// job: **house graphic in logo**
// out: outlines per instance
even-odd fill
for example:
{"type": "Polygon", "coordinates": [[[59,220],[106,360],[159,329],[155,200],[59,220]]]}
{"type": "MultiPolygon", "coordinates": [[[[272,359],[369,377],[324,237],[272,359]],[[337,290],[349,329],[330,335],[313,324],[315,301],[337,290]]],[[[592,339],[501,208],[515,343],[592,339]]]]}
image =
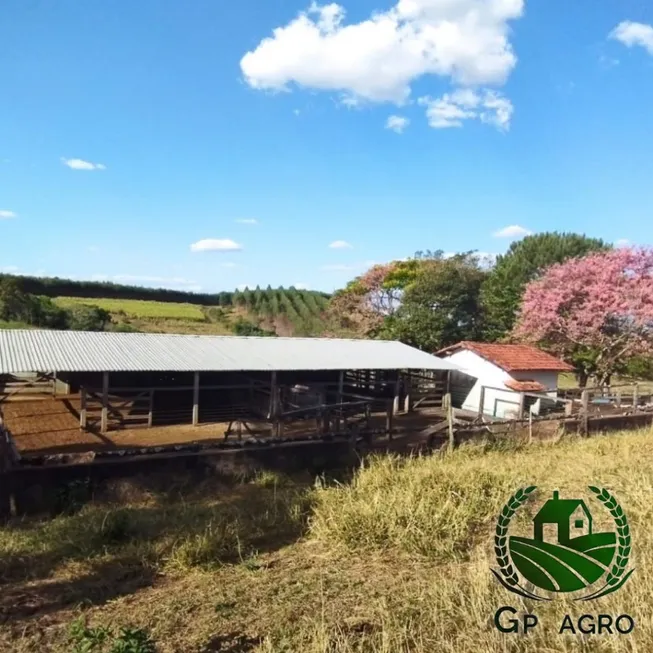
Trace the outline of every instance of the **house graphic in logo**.
{"type": "Polygon", "coordinates": [[[541,542],[549,542],[553,544],[569,545],[570,541],[575,538],[592,534],[592,516],[583,500],[573,499],[559,499],[559,491],[553,491],[553,498],[548,500],[533,519],[534,529],[534,539],[541,542]]]}
{"type": "Polygon", "coordinates": [[[590,592],[577,598],[584,600],[599,597],[617,590],[623,585],[632,573],[628,568],[631,546],[630,528],[623,510],[613,495],[605,489],[592,486],[588,488],[610,514],[614,522],[614,530],[595,532],[592,514],[585,501],[578,498],[561,498],[557,489],[533,517],[532,538],[509,534],[510,522],[517,511],[537,488],[530,485],[514,493],[503,508],[497,522],[494,545],[498,568],[492,572],[506,589],[525,597],[543,600],[551,600],[545,596],[537,596],[533,591],[536,587],[549,593],[571,593],[590,592]],[[589,588],[602,580],[604,585],[593,591],[589,588]]]}

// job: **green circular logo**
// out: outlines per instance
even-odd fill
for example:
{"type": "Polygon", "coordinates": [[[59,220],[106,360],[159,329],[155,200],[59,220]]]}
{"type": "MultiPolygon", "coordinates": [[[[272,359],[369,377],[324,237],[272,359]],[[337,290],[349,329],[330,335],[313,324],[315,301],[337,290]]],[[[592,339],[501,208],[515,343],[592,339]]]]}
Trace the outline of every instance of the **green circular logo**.
{"type": "Polygon", "coordinates": [[[508,535],[508,528],[515,514],[535,490],[537,486],[530,486],[516,491],[504,506],[497,520],[494,542],[498,568],[492,572],[506,589],[522,596],[538,600],[551,600],[535,593],[533,587],[548,593],[567,593],[588,591],[575,600],[595,599],[615,591],[622,587],[634,570],[628,568],[631,551],[631,534],[626,515],[614,496],[605,489],[592,486],[588,488],[610,513],[615,527],[615,531],[601,532],[593,531],[593,517],[584,500],[573,498],[560,498],[558,491],[554,491],[552,497],[543,504],[533,519],[533,538],[508,535]]]}

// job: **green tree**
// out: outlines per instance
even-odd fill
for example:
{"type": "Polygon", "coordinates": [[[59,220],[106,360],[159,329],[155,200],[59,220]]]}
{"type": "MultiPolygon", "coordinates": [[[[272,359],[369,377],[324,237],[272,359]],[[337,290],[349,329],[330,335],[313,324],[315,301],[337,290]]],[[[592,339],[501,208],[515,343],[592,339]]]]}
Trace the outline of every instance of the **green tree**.
{"type": "Polygon", "coordinates": [[[480,309],[480,289],[488,273],[482,268],[476,255],[471,252],[456,255],[450,258],[433,257],[422,261],[414,281],[407,286],[403,294],[401,305],[395,313],[387,318],[380,335],[395,337],[411,345],[430,352],[461,340],[478,338],[482,328],[482,313],[480,309]]]}
{"type": "Polygon", "coordinates": [[[68,323],[70,329],[84,331],[103,331],[111,320],[111,316],[109,312],[96,306],[86,305],[78,305],[70,309],[68,323]]]}
{"type": "Polygon", "coordinates": [[[610,249],[609,245],[601,240],[573,233],[548,232],[532,235],[511,244],[506,254],[498,257],[481,290],[481,300],[485,324],[483,332],[484,339],[491,341],[502,339],[510,333],[513,328],[526,284],[534,279],[545,269],[553,264],[563,262],[571,258],[582,257],[590,252],[610,249]]]}

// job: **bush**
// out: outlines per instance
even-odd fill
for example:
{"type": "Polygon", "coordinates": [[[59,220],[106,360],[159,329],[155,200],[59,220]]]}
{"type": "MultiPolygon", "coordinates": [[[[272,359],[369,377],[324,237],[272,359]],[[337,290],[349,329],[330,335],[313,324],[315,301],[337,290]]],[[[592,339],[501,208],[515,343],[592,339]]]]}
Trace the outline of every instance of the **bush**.
{"type": "Polygon", "coordinates": [[[112,320],[109,312],[96,306],[86,305],[78,305],[69,309],[69,317],[68,321],[70,329],[84,331],[103,331],[108,323],[112,320]]]}
{"type": "Polygon", "coordinates": [[[129,627],[121,627],[116,634],[111,628],[104,626],[88,627],[82,619],[78,619],[71,624],[69,631],[70,642],[73,646],[72,653],[155,653],[155,645],[148,633],[141,629],[129,627]]]}

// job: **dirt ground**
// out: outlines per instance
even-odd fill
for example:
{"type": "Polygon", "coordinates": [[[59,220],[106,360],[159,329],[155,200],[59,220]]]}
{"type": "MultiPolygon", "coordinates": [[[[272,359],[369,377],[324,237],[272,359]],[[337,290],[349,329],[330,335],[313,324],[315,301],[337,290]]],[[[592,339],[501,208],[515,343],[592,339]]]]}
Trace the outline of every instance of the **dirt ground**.
{"type": "MultiPolygon", "coordinates": [[[[111,449],[152,447],[179,444],[223,442],[229,425],[225,422],[201,424],[197,426],[187,425],[155,426],[151,428],[142,427],[111,430],[106,434],[80,430],[79,423],[79,399],[74,397],[64,399],[48,397],[40,399],[6,402],[2,408],[5,421],[21,454],[35,454],[75,453],[111,449]]],[[[400,433],[407,432],[417,433],[442,419],[436,408],[395,416],[393,429],[400,433]]],[[[315,420],[299,420],[291,424],[284,425],[283,437],[301,437],[317,433],[315,420]]],[[[247,424],[256,436],[271,436],[271,424],[262,422],[247,424]]],[[[370,427],[376,431],[384,430],[386,422],[385,413],[376,413],[371,416],[370,427]]],[[[242,429],[242,438],[250,437],[247,431],[242,429]]],[[[229,438],[238,438],[234,432],[229,438]]]]}

